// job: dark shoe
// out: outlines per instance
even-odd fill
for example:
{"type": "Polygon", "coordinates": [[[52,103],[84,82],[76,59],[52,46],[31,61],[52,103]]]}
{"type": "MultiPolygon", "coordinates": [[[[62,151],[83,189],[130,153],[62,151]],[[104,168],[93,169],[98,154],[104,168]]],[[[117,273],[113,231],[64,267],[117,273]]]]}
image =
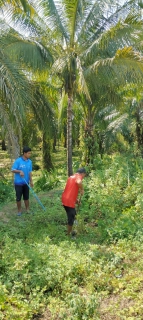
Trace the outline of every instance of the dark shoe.
{"type": "Polygon", "coordinates": [[[35,212],[30,211],[32,210],[28,210],[27,209],[26,214],[33,214],[35,212]]]}
{"type": "Polygon", "coordinates": [[[72,237],[75,237],[77,235],[76,231],[72,231],[71,233],[72,237]]]}

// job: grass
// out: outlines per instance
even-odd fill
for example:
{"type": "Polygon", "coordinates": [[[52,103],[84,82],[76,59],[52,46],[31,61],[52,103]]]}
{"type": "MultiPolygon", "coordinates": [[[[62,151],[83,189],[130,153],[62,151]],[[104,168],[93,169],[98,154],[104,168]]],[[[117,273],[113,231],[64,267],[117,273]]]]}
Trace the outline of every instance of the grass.
{"type": "MultiPolygon", "coordinates": [[[[85,192],[77,219],[79,224],[74,226],[78,234],[75,239],[69,238],[65,235],[66,225],[66,215],[61,203],[61,195],[65,182],[66,177],[64,173],[61,180],[56,189],[38,192],[38,196],[47,210],[43,211],[31,193],[30,197],[31,214],[26,214],[23,207],[23,216],[17,217],[16,213],[16,205],[14,201],[3,203],[0,209],[0,253],[1,257],[0,264],[0,319],[9,320],[13,319],[20,320],[98,320],[142,320],[143,308],[143,269],[142,262],[143,240],[142,199],[143,189],[140,162],[127,161],[129,170],[126,178],[126,160],[118,156],[110,162],[106,160],[103,164],[99,164],[98,170],[91,171],[90,175],[84,182],[85,192]]],[[[64,162],[64,150],[59,150],[55,155],[55,163],[57,160],[57,174],[61,173],[61,165],[60,160],[64,162]]]]}
{"type": "Polygon", "coordinates": [[[143,247],[142,243],[143,237],[140,235],[138,239],[133,239],[129,240],[125,239],[120,240],[115,244],[99,244],[98,240],[95,236],[95,227],[87,224],[84,226],[79,223],[78,230],[78,236],[75,240],[69,239],[65,236],[66,222],[65,214],[60,202],[60,191],[39,195],[43,203],[46,207],[46,212],[42,211],[37,205],[35,201],[31,199],[31,203],[34,214],[29,214],[23,213],[22,217],[17,218],[15,212],[14,204],[5,205],[2,210],[1,221],[1,251],[2,255],[1,270],[1,279],[6,293],[6,301],[1,301],[2,305],[0,313],[2,319],[75,319],[112,319],[116,320],[121,319],[142,319],[143,291],[142,285],[143,281],[142,270],[142,253],[143,247]],[[19,307],[19,299],[26,302],[19,307]],[[88,232],[85,230],[88,226],[88,232]]]}

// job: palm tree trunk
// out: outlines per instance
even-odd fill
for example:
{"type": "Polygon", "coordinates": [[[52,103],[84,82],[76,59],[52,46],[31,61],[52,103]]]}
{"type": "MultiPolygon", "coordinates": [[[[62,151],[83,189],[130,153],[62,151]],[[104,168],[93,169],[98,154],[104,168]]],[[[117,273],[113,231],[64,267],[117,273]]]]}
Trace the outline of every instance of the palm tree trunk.
{"type": "Polygon", "coordinates": [[[43,135],[43,168],[48,171],[49,171],[54,168],[53,167],[51,156],[51,149],[50,142],[47,138],[46,134],[44,132],[43,135]]]}
{"type": "Polygon", "coordinates": [[[2,150],[5,151],[6,149],[6,147],[5,140],[2,140],[2,150]]]}
{"type": "Polygon", "coordinates": [[[85,144],[85,157],[84,162],[85,160],[86,164],[93,164],[93,161],[95,156],[97,152],[96,138],[94,133],[93,130],[93,116],[91,115],[87,118],[85,128],[84,142],[85,144]]]}
{"type": "Polygon", "coordinates": [[[138,148],[141,152],[142,158],[143,156],[143,129],[142,122],[140,118],[140,111],[142,107],[141,103],[140,105],[141,106],[137,108],[136,113],[136,137],[138,145],[138,148]]]}
{"type": "Polygon", "coordinates": [[[67,166],[68,176],[72,175],[73,174],[72,163],[72,106],[73,100],[72,93],[69,93],[68,96],[68,100],[67,117],[67,166]]]}
{"type": "Polygon", "coordinates": [[[56,152],[56,147],[57,141],[56,136],[55,134],[53,141],[53,152],[56,152]]]}

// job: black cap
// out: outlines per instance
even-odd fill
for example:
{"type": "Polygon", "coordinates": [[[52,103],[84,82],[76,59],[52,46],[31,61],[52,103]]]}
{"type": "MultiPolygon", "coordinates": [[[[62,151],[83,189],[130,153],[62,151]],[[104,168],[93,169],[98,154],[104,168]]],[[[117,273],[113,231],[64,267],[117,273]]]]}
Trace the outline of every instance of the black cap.
{"type": "Polygon", "coordinates": [[[82,173],[86,174],[86,172],[85,168],[79,168],[77,171],[77,173],[83,174],[82,173]]]}

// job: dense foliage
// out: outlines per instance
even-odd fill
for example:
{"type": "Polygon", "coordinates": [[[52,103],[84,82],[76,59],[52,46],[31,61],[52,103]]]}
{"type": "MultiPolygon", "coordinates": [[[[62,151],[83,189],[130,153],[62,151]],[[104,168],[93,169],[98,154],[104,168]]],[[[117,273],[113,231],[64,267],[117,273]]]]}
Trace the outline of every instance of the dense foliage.
{"type": "Polygon", "coordinates": [[[13,187],[11,181],[7,180],[9,179],[2,180],[1,178],[0,183],[0,204],[6,202],[4,201],[12,200],[14,195],[14,185],[13,187]]]}
{"type": "Polygon", "coordinates": [[[1,211],[5,216],[1,218],[0,247],[1,252],[0,267],[1,280],[0,289],[0,318],[6,320],[15,319],[19,320],[42,319],[42,313],[45,313],[45,320],[87,320],[110,319],[142,319],[143,308],[142,273],[142,244],[143,238],[142,234],[143,226],[142,214],[143,204],[142,197],[143,191],[142,172],[143,160],[139,158],[117,155],[113,157],[96,158],[96,170],[89,169],[89,175],[84,181],[85,191],[81,205],[78,209],[76,230],[78,236],[73,239],[65,236],[66,224],[66,217],[60,199],[62,190],[65,183],[65,177],[60,169],[60,175],[57,173],[59,183],[54,190],[37,193],[46,208],[46,213],[41,209],[35,199],[31,198],[31,207],[32,213],[28,215],[24,212],[21,217],[17,218],[15,213],[9,213],[9,207],[12,203],[1,206],[1,211]]]}

